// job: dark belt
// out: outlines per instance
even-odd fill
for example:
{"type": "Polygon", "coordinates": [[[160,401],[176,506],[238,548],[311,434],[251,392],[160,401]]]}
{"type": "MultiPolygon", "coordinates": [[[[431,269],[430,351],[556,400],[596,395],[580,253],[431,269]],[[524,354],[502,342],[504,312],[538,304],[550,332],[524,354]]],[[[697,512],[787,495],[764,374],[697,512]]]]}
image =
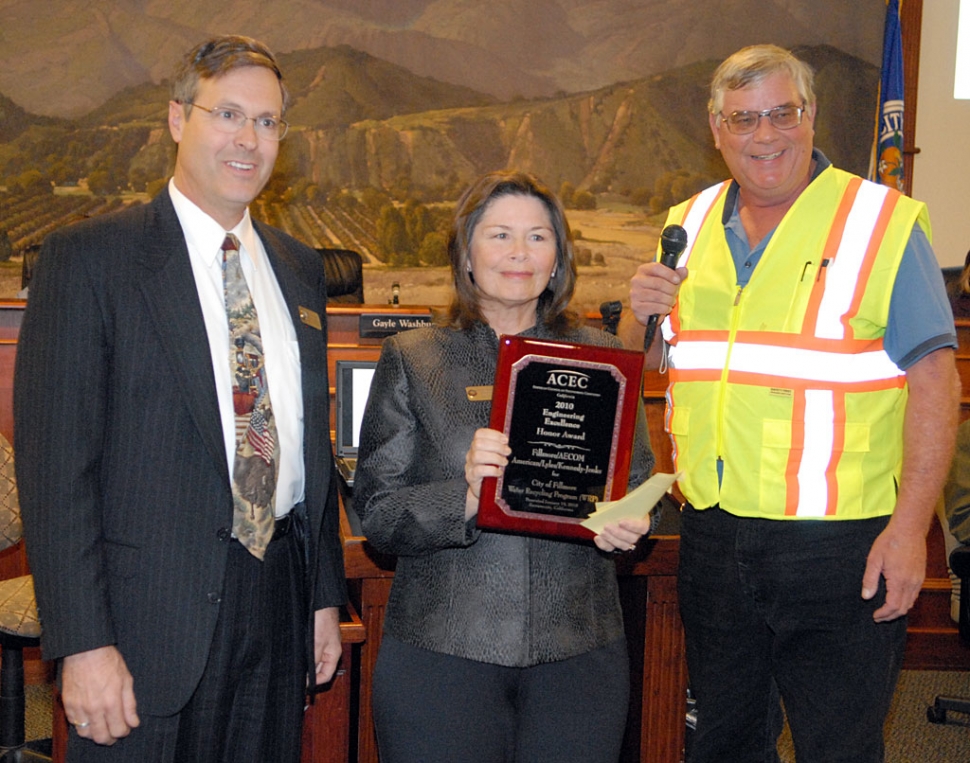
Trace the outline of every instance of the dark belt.
{"type": "Polygon", "coordinates": [[[270,542],[278,540],[290,534],[294,524],[291,512],[282,517],[275,518],[274,532],[270,542]]]}

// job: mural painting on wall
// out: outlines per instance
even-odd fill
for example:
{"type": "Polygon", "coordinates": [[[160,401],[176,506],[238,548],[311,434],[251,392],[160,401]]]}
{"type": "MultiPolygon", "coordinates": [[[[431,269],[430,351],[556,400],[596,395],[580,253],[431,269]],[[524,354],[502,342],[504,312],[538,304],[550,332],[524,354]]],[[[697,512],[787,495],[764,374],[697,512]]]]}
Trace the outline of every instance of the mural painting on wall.
{"type": "Polygon", "coordinates": [[[819,108],[815,142],[839,167],[867,174],[881,56],[884,0],[597,0],[277,0],[269,6],[247,0],[145,2],[128,0],[91,4],[68,0],[29,4],[0,0],[0,298],[12,297],[20,287],[21,255],[58,225],[148,199],[164,184],[173,166],[175,146],[167,132],[167,77],[179,55],[209,34],[232,31],[263,39],[277,52],[293,98],[286,118],[291,124],[272,179],[251,212],[314,246],[355,249],[365,258],[365,301],[384,304],[398,282],[402,304],[443,304],[448,298],[445,238],[453,203],[463,188],[481,172],[505,167],[532,171],[562,196],[575,234],[580,272],[575,307],[594,312],[603,300],[623,299],[636,264],[653,254],[666,207],[727,176],[705,120],[709,79],[718,62],[743,45],[769,41],[794,49],[815,68],[819,108]]]}

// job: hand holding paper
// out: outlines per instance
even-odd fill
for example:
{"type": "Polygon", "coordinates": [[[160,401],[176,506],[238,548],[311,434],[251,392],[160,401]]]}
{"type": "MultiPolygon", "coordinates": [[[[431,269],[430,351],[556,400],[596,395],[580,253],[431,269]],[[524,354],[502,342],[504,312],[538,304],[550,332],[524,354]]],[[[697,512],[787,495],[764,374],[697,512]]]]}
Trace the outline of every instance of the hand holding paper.
{"type": "Polygon", "coordinates": [[[643,519],[670,488],[680,475],[679,474],[656,474],[635,489],[616,501],[598,502],[596,510],[580,523],[596,534],[600,534],[606,524],[619,522],[624,519],[643,519]]]}

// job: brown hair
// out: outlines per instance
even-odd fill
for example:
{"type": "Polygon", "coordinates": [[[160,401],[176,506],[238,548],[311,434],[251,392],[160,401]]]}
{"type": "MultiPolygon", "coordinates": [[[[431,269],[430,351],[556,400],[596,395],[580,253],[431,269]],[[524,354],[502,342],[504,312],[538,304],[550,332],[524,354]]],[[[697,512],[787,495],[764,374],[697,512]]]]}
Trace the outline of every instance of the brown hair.
{"type": "Polygon", "coordinates": [[[517,171],[495,171],[482,176],[467,189],[457,203],[455,215],[448,243],[448,252],[452,273],[455,294],[443,322],[456,328],[468,329],[477,321],[485,322],[480,311],[479,294],[469,271],[469,262],[471,243],[475,229],[485,210],[494,199],[504,196],[530,196],[538,199],[547,209],[556,241],[556,261],[553,271],[554,275],[539,299],[537,307],[537,323],[542,323],[559,335],[578,324],[578,319],[568,306],[574,292],[577,273],[573,249],[572,235],[561,203],[554,193],[532,175],[517,171]]]}
{"type": "Polygon", "coordinates": [[[286,111],[290,95],[283,81],[283,75],[272,52],[262,43],[254,39],[238,35],[224,35],[211,38],[201,43],[186,54],[176,70],[171,86],[172,100],[185,105],[187,118],[190,112],[191,103],[196,97],[200,79],[215,78],[235,69],[250,66],[267,68],[275,74],[279,82],[283,102],[282,111],[286,111]]]}

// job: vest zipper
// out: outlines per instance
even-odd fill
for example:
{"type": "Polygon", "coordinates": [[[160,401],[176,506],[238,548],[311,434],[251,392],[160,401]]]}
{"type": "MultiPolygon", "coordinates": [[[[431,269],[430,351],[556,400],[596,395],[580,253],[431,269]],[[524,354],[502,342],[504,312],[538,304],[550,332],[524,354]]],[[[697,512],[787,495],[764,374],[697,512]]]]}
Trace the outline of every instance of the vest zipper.
{"type": "Polygon", "coordinates": [[[724,419],[725,397],[727,386],[728,371],[735,338],[740,320],[740,304],[744,288],[739,285],[733,304],[726,356],[719,383],[718,396],[717,419],[718,417],[716,451],[718,461],[723,461],[723,441],[724,419]]]}

